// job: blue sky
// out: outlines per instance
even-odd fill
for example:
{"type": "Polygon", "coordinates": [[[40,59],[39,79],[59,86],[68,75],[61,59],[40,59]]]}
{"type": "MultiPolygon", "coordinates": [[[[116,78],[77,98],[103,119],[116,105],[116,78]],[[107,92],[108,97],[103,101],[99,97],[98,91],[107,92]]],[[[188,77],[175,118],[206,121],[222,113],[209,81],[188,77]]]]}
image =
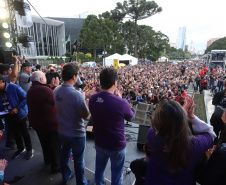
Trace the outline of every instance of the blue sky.
{"type": "MultiPolygon", "coordinates": [[[[167,35],[172,42],[176,42],[177,37],[178,33],[179,27],[185,26],[187,30],[187,44],[189,44],[192,40],[194,45],[197,50],[202,50],[206,48],[207,41],[212,38],[219,37],[226,37],[226,27],[225,23],[226,13],[226,0],[213,0],[215,1],[205,0],[156,0],[155,2],[162,7],[163,11],[159,14],[153,16],[144,20],[138,21],[138,24],[144,24],[152,26],[155,31],[160,31],[167,35]]],[[[66,0],[62,1],[50,0],[29,0],[32,4],[38,11],[43,17],[53,16],[58,17],[72,17],[76,15],[87,11],[91,14],[95,14],[97,15],[105,11],[114,9],[117,2],[123,2],[123,0],[83,0],[78,1],[66,0]]],[[[36,13],[32,11],[34,14],[36,13]]]]}

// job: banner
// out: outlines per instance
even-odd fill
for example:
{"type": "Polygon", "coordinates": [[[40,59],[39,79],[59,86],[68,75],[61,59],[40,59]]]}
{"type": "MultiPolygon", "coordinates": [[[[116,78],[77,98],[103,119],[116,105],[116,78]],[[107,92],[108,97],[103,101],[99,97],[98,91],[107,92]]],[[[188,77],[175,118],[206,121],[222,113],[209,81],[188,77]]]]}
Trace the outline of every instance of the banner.
{"type": "Polygon", "coordinates": [[[114,59],[114,65],[113,65],[115,69],[118,69],[118,59],[114,59]]]}

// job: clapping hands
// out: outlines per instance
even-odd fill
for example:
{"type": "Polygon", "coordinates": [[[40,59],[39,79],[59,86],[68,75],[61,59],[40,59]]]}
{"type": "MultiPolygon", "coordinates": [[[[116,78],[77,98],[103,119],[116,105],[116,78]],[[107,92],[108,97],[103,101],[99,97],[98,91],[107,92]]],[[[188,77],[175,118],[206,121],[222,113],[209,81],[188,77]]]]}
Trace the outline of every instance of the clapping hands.
{"type": "Polygon", "coordinates": [[[83,94],[85,98],[85,99],[89,99],[90,98],[92,94],[96,93],[95,89],[93,88],[90,90],[88,90],[88,89],[84,91],[83,90],[83,94]]]}
{"type": "Polygon", "coordinates": [[[59,78],[57,76],[56,78],[52,78],[51,85],[50,83],[50,88],[53,89],[58,86],[59,86],[59,78]]]}
{"type": "Polygon", "coordinates": [[[188,115],[189,120],[190,119],[194,119],[195,118],[194,111],[194,106],[195,108],[194,102],[192,97],[188,97],[186,104],[184,105],[184,109],[185,109],[188,115]]]}
{"type": "Polygon", "coordinates": [[[122,94],[124,93],[122,86],[121,85],[119,86],[118,87],[115,91],[115,95],[122,98],[122,94]]]}

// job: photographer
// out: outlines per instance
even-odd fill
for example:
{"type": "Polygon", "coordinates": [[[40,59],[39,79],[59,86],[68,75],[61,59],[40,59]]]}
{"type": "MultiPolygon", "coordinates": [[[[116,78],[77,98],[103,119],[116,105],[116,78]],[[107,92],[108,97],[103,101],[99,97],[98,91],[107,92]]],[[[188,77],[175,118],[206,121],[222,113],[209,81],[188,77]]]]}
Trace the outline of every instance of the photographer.
{"type": "Polygon", "coordinates": [[[47,82],[47,86],[49,86],[51,83],[52,79],[58,77],[60,81],[61,77],[60,76],[56,71],[55,68],[51,65],[49,65],[48,68],[46,75],[47,82]]]}
{"type": "Polygon", "coordinates": [[[176,100],[178,102],[182,101],[180,100],[185,100],[185,99],[187,96],[187,94],[185,90],[184,91],[184,87],[181,87],[181,89],[178,89],[176,100]]]}

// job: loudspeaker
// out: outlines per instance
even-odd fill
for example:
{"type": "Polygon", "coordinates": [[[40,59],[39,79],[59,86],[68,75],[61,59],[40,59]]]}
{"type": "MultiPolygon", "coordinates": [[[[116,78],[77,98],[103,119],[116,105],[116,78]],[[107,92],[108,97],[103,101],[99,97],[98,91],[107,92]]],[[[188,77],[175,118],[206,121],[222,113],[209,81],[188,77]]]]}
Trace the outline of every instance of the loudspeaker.
{"type": "Polygon", "coordinates": [[[7,64],[13,64],[14,63],[12,59],[12,53],[14,53],[14,51],[12,50],[5,50],[1,48],[0,49],[0,63],[7,64]]]}
{"type": "Polygon", "coordinates": [[[149,125],[139,125],[138,135],[137,142],[137,146],[139,149],[143,149],[143,144],[144,146],[147,141],[147,135],[148,131],[151,126],[149,125]]]}

